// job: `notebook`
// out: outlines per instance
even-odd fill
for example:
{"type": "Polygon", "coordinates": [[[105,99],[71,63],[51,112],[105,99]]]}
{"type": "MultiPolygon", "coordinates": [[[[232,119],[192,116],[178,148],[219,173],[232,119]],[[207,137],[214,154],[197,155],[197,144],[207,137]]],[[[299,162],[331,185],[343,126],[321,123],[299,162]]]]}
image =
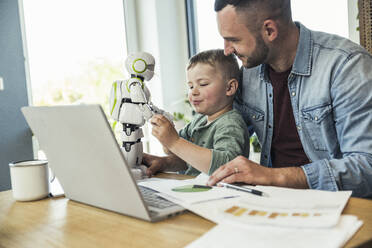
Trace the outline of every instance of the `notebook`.
{"type": "Polygon", "coordinates": [[[39,107],[33,106],[23,107],[21,110],[27,122],[38,141],[41,149],[45,152],[51,169],[59,181],[65,193],[65,196],[71,200],[149,221],[158,221],[175,215],[183,211],[183,208],[155,195],[156,191],[148,192],[149,189],[139,187],[134,179],[102,109],[100,105],[70,105],[66,106],[57,106],[39,107]],[[140,190],[146,190],[145,195],[154,199],[146,201],[140,190]]]}

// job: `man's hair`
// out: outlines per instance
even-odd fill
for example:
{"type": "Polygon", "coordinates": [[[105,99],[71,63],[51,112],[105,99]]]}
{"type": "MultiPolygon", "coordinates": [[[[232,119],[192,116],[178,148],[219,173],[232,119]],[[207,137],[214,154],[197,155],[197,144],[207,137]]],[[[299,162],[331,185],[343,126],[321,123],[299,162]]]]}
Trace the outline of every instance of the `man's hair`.
{"type": "Polygon", "coordinates": [[[261,22],[266,19],[280,20],[284,22],[292,22],[291,5],[289,0],[215,0],[214,9],[217,13],[228,5],[232,5],[235,9],[237,13],[241,14],[245,17],[246,25],[251,31],[255,31],[257,28],[257,24],[261,22]]]}
{"type": "Polygon", "coordinates": [[[229,80],[234,78],[239,80],[240,74],[239,66],[235,55],[231,54],[227,56],[224,55],[224,49],[213,49],[209,50],[203,51],[197,54],[190,58],[187,68],[188,70],[198,64],[201,63],[210,65],[220,72],[224,79],[229,80]]]}

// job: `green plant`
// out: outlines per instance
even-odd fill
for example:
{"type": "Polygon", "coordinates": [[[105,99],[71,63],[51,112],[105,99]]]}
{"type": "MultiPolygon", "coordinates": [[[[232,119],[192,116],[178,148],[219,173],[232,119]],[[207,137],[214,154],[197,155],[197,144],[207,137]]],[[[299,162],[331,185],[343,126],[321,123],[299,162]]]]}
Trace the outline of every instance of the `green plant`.
{"type": "Polygon", "coordinates": [[[258,138],[256,134],[255,134],[251,136],[250,141],[251,144],[253,148],[253,151],[259,153],[257,152],[261,152],[261,148],[258,138]]]}
{"type": "Polygon", "coordinates": [[[188,95],[186,94],[184,99],[182,100],[181,98],[180,102],[181,101],[186,105],[186,115],[185,113],[179,112],[175,112],[173,113],[174,121],[184,121],[186,124],[190,122],[190,118],[192,118],[196,113],[192,108],[191,104],[188,99],[188,95]],[[189,114],[187,114],[188,113],[191,113],[191,117],[190,114],[189,114]]]}
{"type": "Polygon", "coordinates": [[[186,122],[184,123],[189,123],[190,121],[189,119],[185,117],[185,114],[179,112],[175,112],[173,113],[174,121],[182,121],[182,120],[186,122]]]}

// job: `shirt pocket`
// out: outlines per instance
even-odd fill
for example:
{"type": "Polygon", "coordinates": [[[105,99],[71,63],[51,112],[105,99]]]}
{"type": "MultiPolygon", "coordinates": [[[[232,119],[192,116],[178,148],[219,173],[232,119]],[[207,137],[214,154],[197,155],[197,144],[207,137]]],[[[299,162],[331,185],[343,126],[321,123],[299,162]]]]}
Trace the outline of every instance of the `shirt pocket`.
{"type": "Polygon", "coordinates": [[[234,108],[238,110],[242,115],[244,120],[246,123],[248,127],[253,127],[253,130],[257,135],[261,143],[262,141],[264,129],[264,124],[265,116],[264,112],[254,107],[249,106],[245,103],[241,104],[234,104],[234,108]]]}
{"type": "Polygon", "coordinates": [[[331,113],[332,113],[332,108],[331,104],[327,103],[326,104],[322,104],[307,108],[306,108],[301,111],[304,122],[304,126],[307,133],[308,133],[309,137],[313,144],[315,149],[321,151],[327,151],[326,140],[324,139],[328,136],[327,132],[332,124],[333,121],[331,113]]]}

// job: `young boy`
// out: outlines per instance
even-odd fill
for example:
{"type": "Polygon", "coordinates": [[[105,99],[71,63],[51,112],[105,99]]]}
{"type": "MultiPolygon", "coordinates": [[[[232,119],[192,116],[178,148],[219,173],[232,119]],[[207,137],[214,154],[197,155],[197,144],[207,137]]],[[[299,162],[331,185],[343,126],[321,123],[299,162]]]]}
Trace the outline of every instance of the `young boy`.
{"type": "Polygon", "coordinates": [[[196,176],[201,172],[211,175],[217,168],[240,155],[248,157],[249,153],[249,134],[245,122],[239,113],[232,108],[234,96],[238,88],[239,68],[237,61],[234,55],[225,56],[222,49],[203,51],[191,58],[187,67],[188,90],[188,98],[195,111],[198,113],[193,120],[182,129],[178,134],[171,122],[161,115],[156,115],[151,119],[152,129],[152,133],[162,144],[169,152],[169,156],[161,157],[145,154],[143,161],[149,167],[146,173],[150,176],[159,171],[183,171],[188,175],[196,176]]]}

